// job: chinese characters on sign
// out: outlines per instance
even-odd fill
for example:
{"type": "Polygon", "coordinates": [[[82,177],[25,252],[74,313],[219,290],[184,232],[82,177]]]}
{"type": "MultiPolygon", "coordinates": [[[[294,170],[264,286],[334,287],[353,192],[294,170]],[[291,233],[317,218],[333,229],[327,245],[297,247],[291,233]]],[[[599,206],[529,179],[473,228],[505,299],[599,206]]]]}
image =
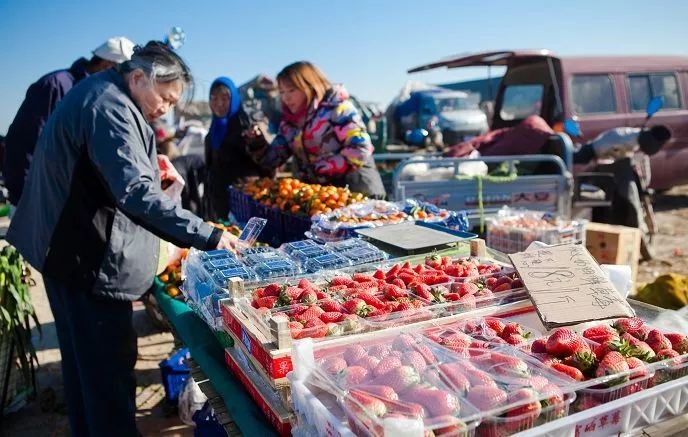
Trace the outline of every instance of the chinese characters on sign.
{"type": "Polygon", "coordinates": [[[597,263],[584,246],[578,245],[565,245],[508,255],[522,279],[544,325],[549,329],[559,326],[571,325],[587,321],[621,317],[632,317],[634,312],[625,300],[617,291],[602,271],[597,263]]]}

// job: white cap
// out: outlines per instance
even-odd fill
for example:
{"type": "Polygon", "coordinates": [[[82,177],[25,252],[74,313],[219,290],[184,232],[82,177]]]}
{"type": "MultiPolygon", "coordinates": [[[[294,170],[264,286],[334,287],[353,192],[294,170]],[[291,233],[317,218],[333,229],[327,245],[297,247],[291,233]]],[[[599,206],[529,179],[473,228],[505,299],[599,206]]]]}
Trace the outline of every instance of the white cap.
{"type": "Polygon", "coordinates": [[[131,59],[132,54],[133,56],[134,43],[125,37],[114,37],[109,39],[103,44],[94,50],[93,54],[103,59],[117,63],[121,63],[131,59]]]}

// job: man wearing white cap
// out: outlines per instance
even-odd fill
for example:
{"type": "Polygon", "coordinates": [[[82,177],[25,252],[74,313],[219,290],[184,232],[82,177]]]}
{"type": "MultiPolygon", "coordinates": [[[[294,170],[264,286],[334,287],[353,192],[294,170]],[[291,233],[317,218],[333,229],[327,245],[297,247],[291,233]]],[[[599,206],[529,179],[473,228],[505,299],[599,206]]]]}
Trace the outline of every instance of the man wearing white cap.
{"type": "Polygon", "coordinates": [[[25,180],[33,153],[38,139],[48,118],[64,95],[78,82],[91,74],[107,69],[130,59],[133,52],[134,44],[128,39],[124,37],[113,37],[95,49],[90,60],[80,58],[72,64],[70,68],[52,72],[42,77],[30,86],[22,103],[12,123],[7,131],[3,170],[6,186],[9,192],[9,200],[12,205],[17,205],[22,194],[25,180]]]}

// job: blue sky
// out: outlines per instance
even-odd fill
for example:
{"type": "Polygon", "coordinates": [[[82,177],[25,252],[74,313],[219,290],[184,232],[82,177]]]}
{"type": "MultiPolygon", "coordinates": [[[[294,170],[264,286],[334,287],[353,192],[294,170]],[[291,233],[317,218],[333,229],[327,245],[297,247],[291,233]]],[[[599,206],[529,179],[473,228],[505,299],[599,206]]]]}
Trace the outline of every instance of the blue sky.
{"type": "Polygon", "coordinates": [[[408,75],[406,69],[450,54],[488,49],[547,48],[564,55],[587,54],[669,54],[688,55],[688,0],[654,2],[582,0],[569,2],[424,0],[353,0],[332,2],[313,0],[270,1],[196,1],[0,0],[0,50],[4,66],[0,82],[0,135],[5,133],[29,85],[44,73],[69,66],[78,56],[90,56],[90,51],[110,36],[123,35],[139,43],[161,38],[172,25],[184,27],[188,42],[179,52],[190,64],[198,82],[198,98],[206,94],[209,83],[218,75],[228,75],[240,84],[261,72],[273,76],[284,66],[296,60],[309,60],[320,66],[333,81],[344,83],[350,91],[364,100],[378,101],[385,107],[406,81],[412,79],[434,82],[443,82],[484,76],[485,69],[448,70],[408,75]]]}

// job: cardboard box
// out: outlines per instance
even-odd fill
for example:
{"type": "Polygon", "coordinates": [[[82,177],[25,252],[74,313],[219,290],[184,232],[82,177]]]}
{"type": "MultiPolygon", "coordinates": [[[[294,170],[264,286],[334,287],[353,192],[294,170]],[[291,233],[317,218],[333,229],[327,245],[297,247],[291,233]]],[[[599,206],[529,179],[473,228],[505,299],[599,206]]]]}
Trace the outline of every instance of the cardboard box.
{"type": "Polygon", "coordinates": [[[612,225],[590,222],[586,228],[586,247],[596,260],[601,264],[612,264],[629,265],[632,270],[632,280],[635,285],[638,268],[638,264],[640,256],[641,234],[640,229],[616,225],[612,225]]]}

